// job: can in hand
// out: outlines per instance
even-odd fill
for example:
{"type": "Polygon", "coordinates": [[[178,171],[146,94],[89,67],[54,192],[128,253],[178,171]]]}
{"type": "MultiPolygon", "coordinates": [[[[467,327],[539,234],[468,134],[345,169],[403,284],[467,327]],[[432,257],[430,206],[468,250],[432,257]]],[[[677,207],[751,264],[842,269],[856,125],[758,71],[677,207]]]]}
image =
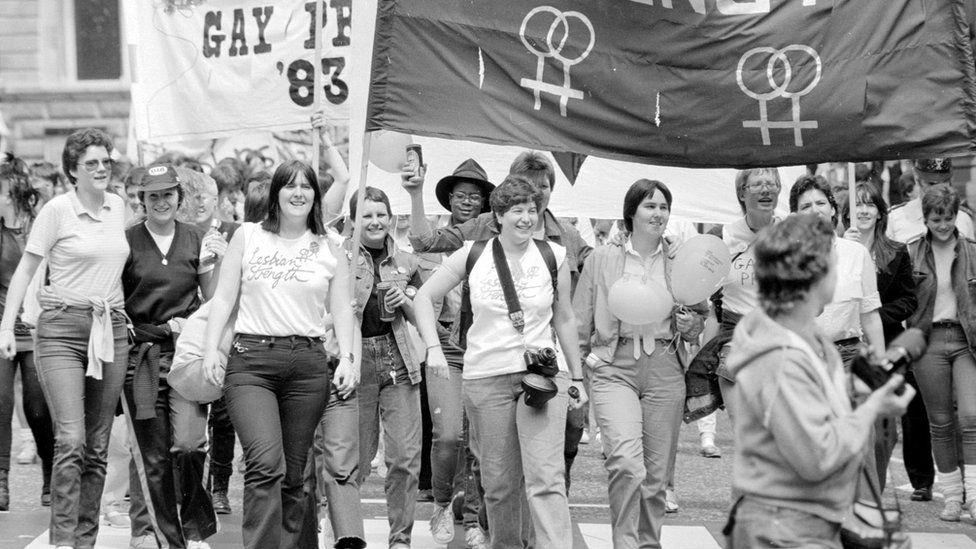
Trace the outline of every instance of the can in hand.
{"type": "Polygon", "coordinates": [[[386,297],[390,289],[396,287],[396,283],[391,281],[381,281],[376,284],[377,297],[380,313],[380,320],[384,322],[393,322],[396,316],[396,310],[386,306],[386,297]]]}
{"type": "Polygon", "coordinates": [[[406,147],[406,158],[408,163],[413,162],[414,171],[414,175],[419,176],[423,165],[422,149],[420,144],[411,144],[406,147]]]}

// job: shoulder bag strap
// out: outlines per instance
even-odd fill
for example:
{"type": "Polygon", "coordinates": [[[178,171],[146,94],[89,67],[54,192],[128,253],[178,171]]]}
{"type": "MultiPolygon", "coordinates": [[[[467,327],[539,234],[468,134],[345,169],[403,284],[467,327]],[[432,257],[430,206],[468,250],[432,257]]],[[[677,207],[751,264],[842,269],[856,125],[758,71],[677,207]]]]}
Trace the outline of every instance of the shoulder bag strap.
{"type": "Polygon", "coordinates": [[[513,327],[517,330],[520,335],[524,335],[524,314],[521,308],[510,269],[507,262],[502,246],[496,238],[492,243],[492,252],[496,270],[504,295],[513,327]]]}
{"type": "Polygon", "coordinates": [[[558,267],[554,253],[549,243],[544,240],[534,240],[534,241],[542,256],[547,266],[551,277],[553,292],[553,302],[558,299],[558,267]]]}

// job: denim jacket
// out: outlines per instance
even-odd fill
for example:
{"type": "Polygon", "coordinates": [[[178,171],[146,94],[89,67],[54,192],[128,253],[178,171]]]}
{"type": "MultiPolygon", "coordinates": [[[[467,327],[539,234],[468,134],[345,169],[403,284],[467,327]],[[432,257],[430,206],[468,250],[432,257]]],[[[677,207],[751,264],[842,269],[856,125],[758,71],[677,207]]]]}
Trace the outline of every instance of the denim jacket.
{"type": "MultiPolygon", "coordinates": [[[[402,290],[409,285],[416,286],[420,284],[411,284],[411,280],[418,278],[422,281],[430,275],[421,265],[421,261],[417,256],[404,252],[397,247],[392,237],[388,237],[386,242],[388,255],[380,264],[379,281],[395,281],[402,290]]],[[[399,309],[392,324],[392,331],[398,348],[404,360],[412,385],[421,382],[420,366],[422,357],[418,357],[407,329],[408,321],[399,309]]],[[[356,262],[356,282],[354,290],[354,303],[358,321],[362,322],[363,312],[371,293],[374,281],[373,261],[369,252],[360,244],[359,255],[356,262]]],[[[350,255],[351,239],[345,242],[346,253],[350,255]]]]}
{"type": "MultiPolygon", "coordinates": [[[[580,354],[584,359],[591,353],[603,362],[608,363],[612,362],[620,337],[620,321],[610,312],[608,302],[608,293],[613,284],[623,276],[626,256],[625,247],[616,243],[596,248],[587,260],[573,299],[574,310],[578,324],[580,354]]],[[[704,318],[708,311],[707,302],[702,302],[691,306],[696,322],[696,327],[690,337],[695,338],[703,330],[704,318]]],[[[673,254],[667,241],[663,239],[662,244],[665,261],[665,277],[669,290],[671,287],[671,271],[673,254]]],[[[678,345],[678,358],[683,366],[687,366],[687,354],[685,345],[678,345]]],[[[672,330],[674,330],[674,318],[672,313],[672,330]]]]}
{"type": "MultiPolygon", "coordinates": [[[[956,298],[957,308],[957,316],[971,349],[976,345],[976,289],[976,242],[957,233],[954,259],[951,269],[951,285],[956,298]]],[[[930,333],[933,319],[937,286],[935,261],[931,246],[931,237],[927,234],[909,242],[908,247],[914,270],[913,274],[916,284],[915,288],[918,304],[913,315],[907,321],[908,326],[922,329],[926,334],[930,333]]]]}

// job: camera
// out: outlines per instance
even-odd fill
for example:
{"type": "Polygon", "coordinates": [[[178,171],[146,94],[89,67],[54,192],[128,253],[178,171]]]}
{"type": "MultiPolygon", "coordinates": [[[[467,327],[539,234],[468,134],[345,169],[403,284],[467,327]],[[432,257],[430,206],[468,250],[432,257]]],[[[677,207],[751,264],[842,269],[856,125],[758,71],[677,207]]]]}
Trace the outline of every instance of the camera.
{"type": "MultiPolygon", "coordinates": [[[[891,342],[882,360],[873,360],[869,357],[864,349],[855,357],[851,365],[852,372],[873,391],[886,383],[890,377],[896,374],[904,374],[908,367],[924,354],[927,346],[924,333],[916,327],[906,330],[891,342]]],[[[897,393],[901,394],[902,388],[897,393]]]]}
{"type": "Polygon", "coordinates": [[[537,408],[541,408],[559,392],[553,378],[559,371],[555,349],[546,347],[533,352],[526,350],[523,357],[528,372],[523,378],[521,383],[525,396],[526,405],[537,408]]]}

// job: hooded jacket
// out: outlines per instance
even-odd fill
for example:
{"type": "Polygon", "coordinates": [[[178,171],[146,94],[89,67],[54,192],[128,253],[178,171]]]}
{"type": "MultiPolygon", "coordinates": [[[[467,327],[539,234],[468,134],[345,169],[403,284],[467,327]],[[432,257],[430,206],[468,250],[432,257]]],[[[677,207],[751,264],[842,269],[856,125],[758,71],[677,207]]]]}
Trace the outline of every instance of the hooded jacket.
{"type": "Polygon", "coordinates": [[[826,360],[819,358],[803,338],[774,321],[758,308],[745,316],[735,329],[728,366],[736,381],[734,394],[736,413],[733,488],[744,495],[769,505],[792,508],[815,515],[834,523],[842,522],[854,499],[856,482],[872,424],[869,417],[851,412],[840,355],[832,344],[819,330],[815,335],[826,351],[826,360]]]}

